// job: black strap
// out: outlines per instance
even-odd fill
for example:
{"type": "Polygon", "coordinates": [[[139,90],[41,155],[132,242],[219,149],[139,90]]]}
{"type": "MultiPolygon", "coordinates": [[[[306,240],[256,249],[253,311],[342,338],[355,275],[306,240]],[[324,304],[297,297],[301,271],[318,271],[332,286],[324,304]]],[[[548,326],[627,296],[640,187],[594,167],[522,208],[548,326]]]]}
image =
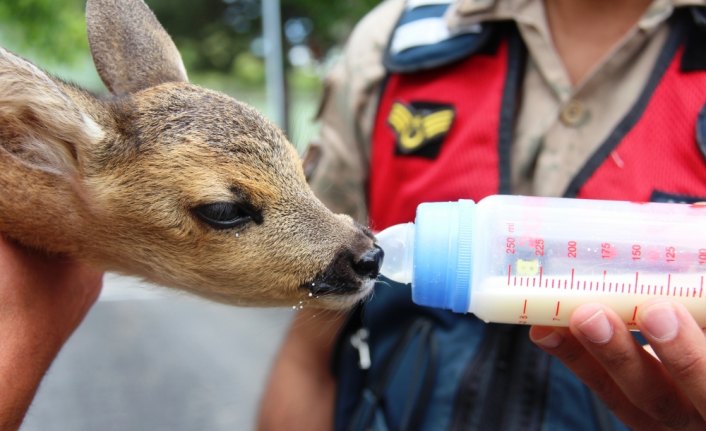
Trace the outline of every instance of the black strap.
{"type": "Polygon", "coordinates": [[[412,367],[414,371],[408,374],[410,378],[414,377],[418,379],[406,394],[396,393],[397,397],[406,397],[405,401],[399,398],[394,401],[404,406],[399,425],[395,427],[388,423],[387,428],[391,430],[408,431],[415,431],[421,426],[428,397],[432,392],[432,387],[435,383],[436,371],[438,365],[436,341],[433,334],[434,324],[428,319],[423,317],[414,320],[403,336],[395,344],[385,363],[376,369],[376,373],[368,373],[361,400],[348,427],[348,431],[359,431],[368,430],[373,422],[379,419],[376,415],[380,415],[385,392],[391,384],[392,380],[399,371],[403,358],[412,358],[414,362],[412,367]],[[407,350],[416,338],[415,351],[407,350]]]}

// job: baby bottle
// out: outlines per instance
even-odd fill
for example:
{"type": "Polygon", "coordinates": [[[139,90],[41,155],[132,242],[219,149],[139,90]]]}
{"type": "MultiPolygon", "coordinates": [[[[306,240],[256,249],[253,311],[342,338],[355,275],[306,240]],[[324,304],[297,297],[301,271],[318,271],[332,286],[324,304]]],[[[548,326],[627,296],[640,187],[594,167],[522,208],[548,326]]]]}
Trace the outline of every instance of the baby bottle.
{"type": "Polygon", "coordinates": [[[665,297],[683,303],[702,326],[706,326],[706,299],[704,289],[706,273],[706,206],[681,204],[649,203],[496,195],[474,202],[469,200],[422,204],[418,207],[415,222],[393,226],[380,232],[376,237],[386,256],[380,273],[393,280],[412,285],[413,300],[416,304],[472,313],[487,322],[568,326],[569,316],[576,307],[585,302],[603,303],[617,312],[629,326],[634,328],[638,307],[651,297],[665,297]]]}

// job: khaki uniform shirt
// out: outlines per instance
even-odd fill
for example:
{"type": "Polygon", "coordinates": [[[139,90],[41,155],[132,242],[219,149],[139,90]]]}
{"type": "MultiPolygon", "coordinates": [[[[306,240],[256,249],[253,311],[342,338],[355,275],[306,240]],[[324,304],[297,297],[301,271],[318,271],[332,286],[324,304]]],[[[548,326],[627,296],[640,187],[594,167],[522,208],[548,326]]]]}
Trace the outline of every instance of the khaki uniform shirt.
{"type": "MultiPolygon", "coordinates": [[[[645,85],[668,34],[667,20],[676,7],[706,3],[702,1],[672,0],[654,0],[641,19],[588,74],[581,82],[573,85],[553,45],[542,1],[533,0],[456,0],[446,13],[446,20],[451,30],[481,22],[509,19],[515,21],[529,53],[511,155],[511,176],[513,193],[526,195],[561,196],[573,178],[636,101],[645,85]]],[[[370,141],[381,81],[386,76],[381,60],[395,24],[405,5],[404,0],[387,0],[362,20],[351,35],[343,56],[325,80],[325,92],[320,114],[321,123],[320,142],[312,144],[307,159],[310,182],[316,194],[334,211],[348,213],[361,222],[366,222],[366,183],[370,160],[370,141]]],[[[623,166],[620,154],[614,151],[608,162],[623,166]]]]}

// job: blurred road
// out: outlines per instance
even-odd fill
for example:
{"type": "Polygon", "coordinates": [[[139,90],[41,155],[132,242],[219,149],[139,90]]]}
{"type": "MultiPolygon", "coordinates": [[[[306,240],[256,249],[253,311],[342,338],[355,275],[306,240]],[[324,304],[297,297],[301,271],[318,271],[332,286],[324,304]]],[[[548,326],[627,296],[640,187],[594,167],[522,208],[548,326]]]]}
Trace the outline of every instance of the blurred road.
{"type": "Polygon", "coordinates": [[[47,375],[22,427],[22,431],[188,431],[253,430],[259,400],[269,368],[292,315],[291,309],[244,309],[215,304],[141,283],[133,279],[108,274],[100,300],[64,348],[47,375]]]}

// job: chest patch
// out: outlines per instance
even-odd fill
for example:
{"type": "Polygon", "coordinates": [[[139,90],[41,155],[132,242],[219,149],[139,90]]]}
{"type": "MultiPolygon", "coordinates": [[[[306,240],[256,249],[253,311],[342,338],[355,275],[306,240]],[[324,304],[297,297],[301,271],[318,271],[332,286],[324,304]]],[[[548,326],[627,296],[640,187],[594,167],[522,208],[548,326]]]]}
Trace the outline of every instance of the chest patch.
{"type": "Polygon", "coordinates": [[[451,128],[455,117],[455,109],[451,105],[428,102],[412,102],[408,103],[396,102],[391,107],[387,122],[394,132],[396,137],[396,155],[412,155],[431,159],[435,159],[438,155],[444,140],[451,128]]]}

